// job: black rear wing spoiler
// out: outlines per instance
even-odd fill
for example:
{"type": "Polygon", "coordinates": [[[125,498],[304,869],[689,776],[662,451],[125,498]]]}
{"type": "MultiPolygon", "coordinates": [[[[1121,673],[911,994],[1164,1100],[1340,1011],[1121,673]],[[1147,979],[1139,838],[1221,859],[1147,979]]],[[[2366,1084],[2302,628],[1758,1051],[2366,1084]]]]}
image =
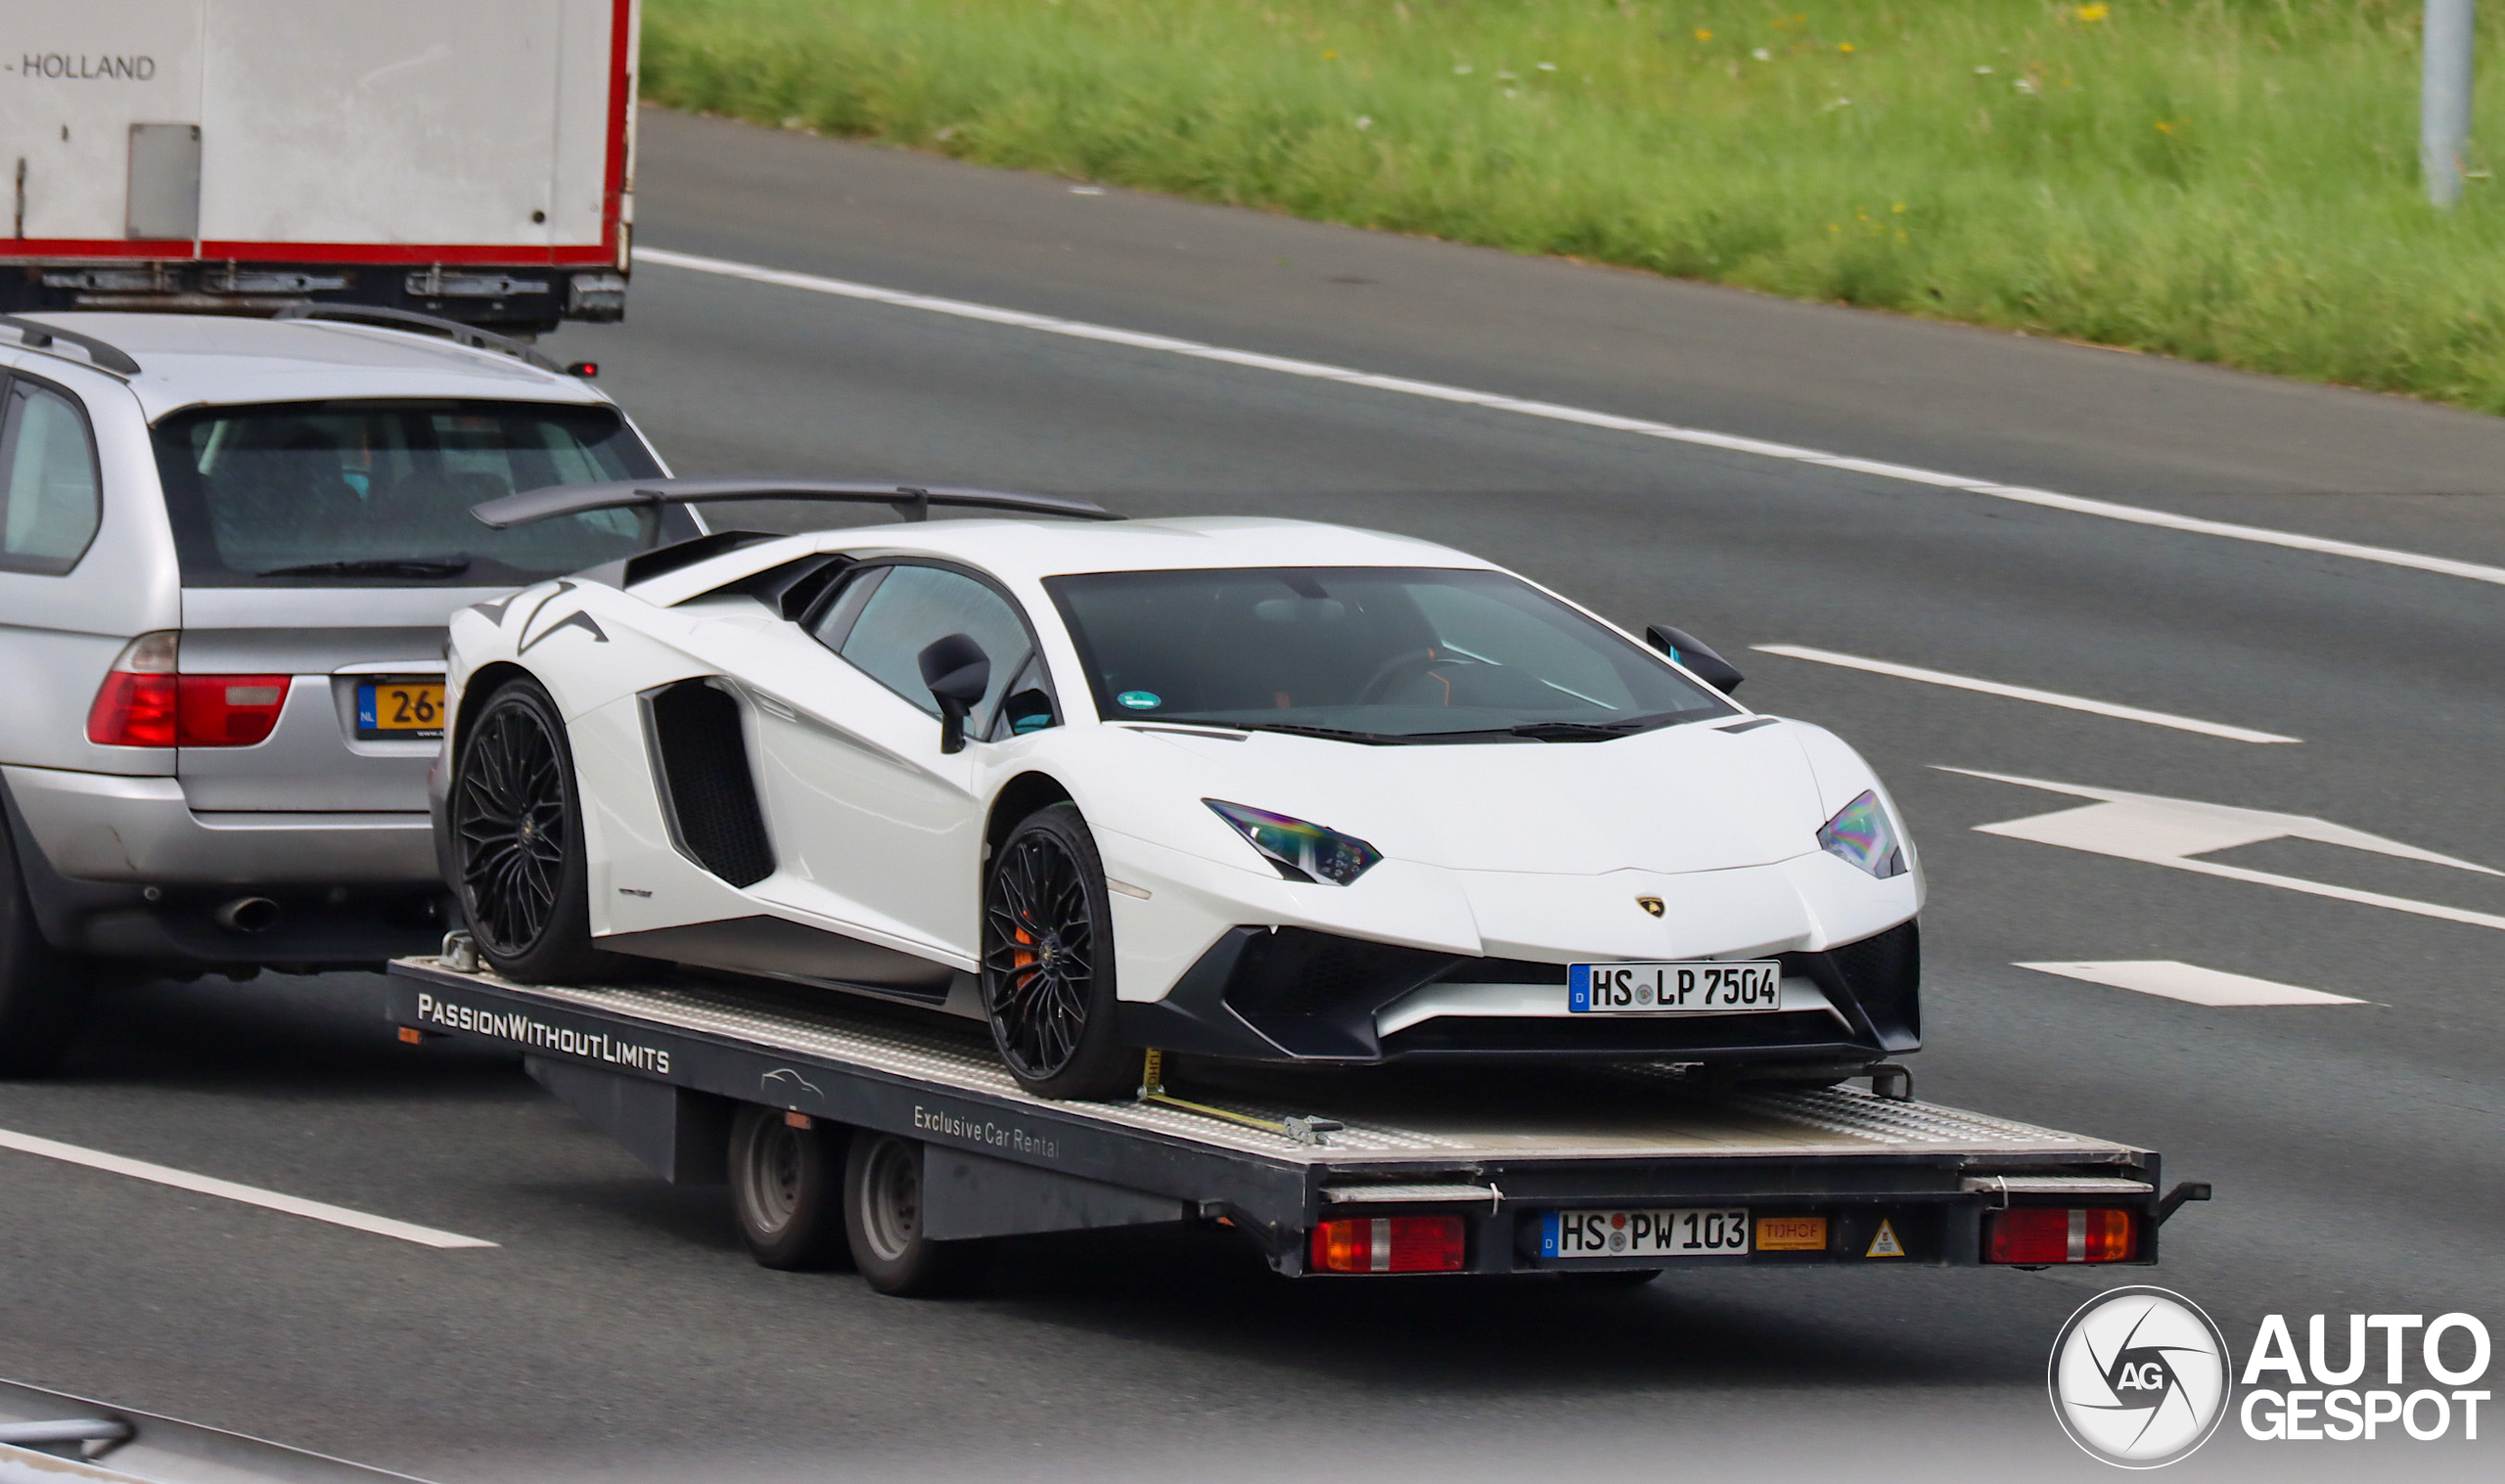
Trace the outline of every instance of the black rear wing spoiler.
{"type": "Polygon", "coordinates": [[[648,479],[541,487],[473,506],[473,517],[493,528],[501,529],[564,516],[613,509],[632,509],[657,516],[662,507],[735,501],[789,500],[888,505],[903,521],[927,521],[934,507],[969,508],[1099,520],[1123,518],[1092,502],[1072,497],[936,486],[904,486],[856,481],[766,477],[648,479]]]}

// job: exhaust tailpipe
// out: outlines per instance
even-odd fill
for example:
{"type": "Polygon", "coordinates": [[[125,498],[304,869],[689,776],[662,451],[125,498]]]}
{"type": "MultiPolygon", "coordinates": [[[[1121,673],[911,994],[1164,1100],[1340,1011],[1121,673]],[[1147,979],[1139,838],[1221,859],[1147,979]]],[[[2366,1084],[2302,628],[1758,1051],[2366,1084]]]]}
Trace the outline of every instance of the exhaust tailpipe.
{"type": "Polygon", "coordinates": [[[213,920],[223,929],[243,935],[254,935],[267,931],[278,923],[283,914],[280,904],[266,897],[247,896],[226,902],[215,910],[213,920]]]}

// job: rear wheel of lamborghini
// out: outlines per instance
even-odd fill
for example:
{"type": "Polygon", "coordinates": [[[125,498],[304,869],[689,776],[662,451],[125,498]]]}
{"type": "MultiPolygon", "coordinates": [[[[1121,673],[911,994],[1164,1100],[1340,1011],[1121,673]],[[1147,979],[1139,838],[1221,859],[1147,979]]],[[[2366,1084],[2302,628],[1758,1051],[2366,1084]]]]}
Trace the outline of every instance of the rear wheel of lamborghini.
{"type": "Polygon", "coordinates": [[[1060,1099],[1109,1099],[1135,1092],[1140,1080],[1142,1053],[1121,1043],[1117,1030],[1110,904],[1101,859],[1076,806],[1060,802],[1023,820],[994,854],[986,882],[981,977],[984,1005],[1000,1054],[1019,1084],[1029,1092],[1060,1099]]]}
{"type": "Polygon", "coordinates": [[[493,693],[462,730],[450,792],[451,822],[461,902],[480,952],[499,974],[526,983],[593,981],[615,970],[616,960],[592,946],[588,920],[587,870],[575,778],[563,721],[551,697],[534,681],[517,678],[493,693]]]}

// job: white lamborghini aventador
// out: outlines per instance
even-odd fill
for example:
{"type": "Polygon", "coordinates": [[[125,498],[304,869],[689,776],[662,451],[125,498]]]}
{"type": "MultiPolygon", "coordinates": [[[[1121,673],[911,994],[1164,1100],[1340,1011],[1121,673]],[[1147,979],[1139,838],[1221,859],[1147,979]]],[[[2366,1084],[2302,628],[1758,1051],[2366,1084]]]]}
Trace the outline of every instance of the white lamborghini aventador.
{"type": "Polygon", "coordinates": [[[888,501],[906,521],[787,537],[720,531],[531,588],[455,617],[436,815],[442,861],[487,961],[506,977],[542,983],[683,972],[762,977],[987,1018],[1007,1067],[1038,1094],[1112,1097],[1138,1085],[1143,1048],[1244,1060],[1366,1063],[1411,1058],[1582,1058],[1701,1063],[1720,1075],[1832,1079],[1918,1045],[1920,869],[1886,791],[1857,753],[1821,727],[1750,713],[1728,698],[1738,674],[1682,632],[1655,627],[1645,643],[1539,585],[1462,553],[1408,537],[1266,517],[1115,520],[1082,502],[983,492],[688,479],[531,491],[478,509],[496,526],[600,508],[635,510],[758,496],[888,501]],[[922,524],[934,504],[1013,513],[922,524]]]}

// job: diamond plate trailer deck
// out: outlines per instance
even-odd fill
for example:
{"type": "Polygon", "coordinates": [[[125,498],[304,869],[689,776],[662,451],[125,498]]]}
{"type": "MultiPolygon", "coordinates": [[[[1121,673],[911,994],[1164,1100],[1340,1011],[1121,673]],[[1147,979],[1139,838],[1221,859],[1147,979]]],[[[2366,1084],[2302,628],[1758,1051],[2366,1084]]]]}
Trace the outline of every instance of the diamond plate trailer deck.
{"type": "MultiPolygon", "coordinates": [[[[1056,1102],[1018,1090],[978,1023],[800,988],[686,982],[592,987],[525,986],[416,957],[393,963],[388,1013],[408,1040],[448,1035],[520,1049],[532,1075],[673,1181],[722,1181],[731,1112],[743,1102],[922,1143],[924,1230],[934,1239],[1221,1218],[1255,1237],[1281,1273],[1305,1272],[1307,1232],[1326,1219],[1445,1213],[1465,1216],[1469,1272],[1610,1268],[1612,1259],[1543,1257],[1541,1216],[1563,1209],[1742,1208],[1758,1217],[1825,1217],[1823,1248],[1672,1258],[1674,1265],[1980,1265],[1986,1213],[2011,1207],[2089,1205],[2136,1213],[2138,1265],[2156,1262],[2158,1226],[2196,1186],[2160,1199],[2160,1155],[2147,1149],[1856,1089],[1712,1094],[1664,1064],[1535,1069],[1295,1071],[1169,1064],[1172,1101],[1056,1102]]],[[[1614,1265],[1659,1268],[1660,1256],[1614,1265]]]]}

